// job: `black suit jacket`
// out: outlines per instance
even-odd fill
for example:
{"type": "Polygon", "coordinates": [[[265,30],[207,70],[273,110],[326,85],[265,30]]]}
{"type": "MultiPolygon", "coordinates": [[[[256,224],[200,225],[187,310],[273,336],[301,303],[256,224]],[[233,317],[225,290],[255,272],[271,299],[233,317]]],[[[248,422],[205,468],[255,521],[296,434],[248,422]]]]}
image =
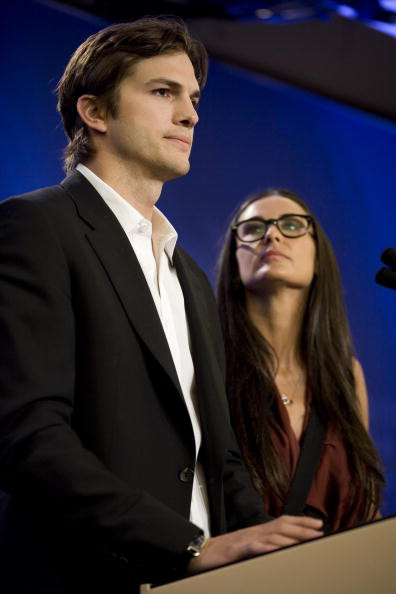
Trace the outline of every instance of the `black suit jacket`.
{"type": "MultiPolygon", "coordinates": [[[[171,579],[181,574],[186,562],[182,552],[200,530],[188,521],[193,480],[185,468],[194,469],[195,448],[192,428],[164,332],[140,265],[117,219],[88,181],[75,171],[62,184],[4,201],[0,206],[0,485],[11,496],[4,520],[2,546],[12,578],[8,579],[6,592],[101,592],[128,592],[134,583],[171,579]]],[[[266,520],[242,464],[231,430],[224,391],[224,353],[213,294],[205,275],[182,249],[175,248],[174,262],[184,295],[191,340],[203,437],[201,456],[207,479],[212,531],[213,535],[266,520]]]]}

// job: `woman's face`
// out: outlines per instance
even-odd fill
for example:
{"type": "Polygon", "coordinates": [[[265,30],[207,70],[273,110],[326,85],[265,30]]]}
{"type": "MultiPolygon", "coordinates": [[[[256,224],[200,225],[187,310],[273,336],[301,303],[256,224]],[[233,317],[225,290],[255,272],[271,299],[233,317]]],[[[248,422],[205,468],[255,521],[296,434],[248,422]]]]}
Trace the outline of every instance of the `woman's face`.
{"type": "MultiPolygon", "coordinates": [[[[276,225],[270,224],[263,239],[250,243],[244,243],[237,239],[236,259],[238,263],[241,280],[247,291],[258,292],[263,291],[267,292],[282,286],[297,289],[307,288],[311,285],[315,271],[316,263],[316,244],[312,235],[313,231],[311,226],[308,233],[299,237],[286,237],[282,235],[276,225]]],[[[253,202],[238,217],[238,222],[257,217],[265,219],[276,219],[286,214],[308,214],[302,207],[291,199],[276,195],[272,195],[253,202]]]]}

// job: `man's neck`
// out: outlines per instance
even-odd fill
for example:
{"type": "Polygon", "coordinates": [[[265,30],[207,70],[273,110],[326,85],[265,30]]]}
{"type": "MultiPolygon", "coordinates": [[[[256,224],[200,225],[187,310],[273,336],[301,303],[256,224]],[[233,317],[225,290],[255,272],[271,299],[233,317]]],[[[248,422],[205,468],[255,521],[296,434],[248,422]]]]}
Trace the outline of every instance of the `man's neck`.
{"type": "Polygon", "coordinates": [[[112,166],[98,158],[95,158],[83,164],[88,168],[113,189],[147,219],[151,220],[154,207],[160,196],[162,190],[163,182],[145,175],[138,171],[134,172],[121,165],[112,166]]]}

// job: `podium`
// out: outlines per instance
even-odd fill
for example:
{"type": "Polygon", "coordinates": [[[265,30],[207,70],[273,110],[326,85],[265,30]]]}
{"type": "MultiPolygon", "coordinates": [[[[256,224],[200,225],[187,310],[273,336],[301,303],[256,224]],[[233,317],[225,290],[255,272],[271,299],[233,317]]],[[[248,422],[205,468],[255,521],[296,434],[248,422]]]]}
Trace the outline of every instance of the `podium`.
{"type": "Polygon", "coordinates": [[[140,594],[332,594],[396,594],[396,516],[391,516],[371,523],[302,543],[256,557],[199,574],[171,583],[155,587],[146,584],[141,586],[140,594]]]}

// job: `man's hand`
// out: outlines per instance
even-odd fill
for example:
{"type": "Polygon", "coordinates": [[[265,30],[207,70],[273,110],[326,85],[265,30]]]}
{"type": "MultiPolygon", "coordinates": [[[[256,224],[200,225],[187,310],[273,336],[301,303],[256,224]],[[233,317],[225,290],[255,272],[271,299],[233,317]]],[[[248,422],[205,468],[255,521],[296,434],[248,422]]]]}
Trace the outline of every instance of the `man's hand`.
{"type": "Polygon", "coordinates": [[[320,530],[322,524],[321,520],[303,516],[288,516],[284,515],[274,520],[219,536],[211,538],[207,541],[200,555],[189,562],[188,569],[188,574],[195,573],[275,550],[279,548],[322,536],[324,534],[320,530]]]}

